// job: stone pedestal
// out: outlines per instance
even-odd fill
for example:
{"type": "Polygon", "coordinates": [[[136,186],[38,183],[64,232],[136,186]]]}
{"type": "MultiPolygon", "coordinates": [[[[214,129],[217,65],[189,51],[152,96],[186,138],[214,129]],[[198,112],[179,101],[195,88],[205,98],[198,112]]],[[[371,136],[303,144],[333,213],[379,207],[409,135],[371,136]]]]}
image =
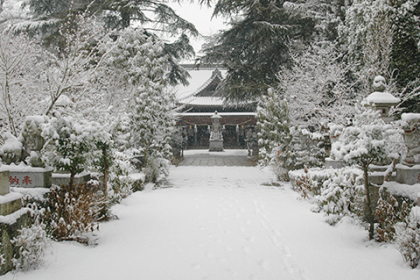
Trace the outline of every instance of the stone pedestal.
{"type": "Polygon", "coordinates": [[[13,186],[28,188],[50,188],[52,184],[52,171],[42,168],[34,168],[30,167],[24,168],[17,168],[11,167],[9,173],[10,173],[9,178],[10,185],[13,186]]]}
{"type": "MultiPolygon", "coordinates": [[[[70,181],[70,173],[53,173],[52,176],[52,184],[60,186],[65,185],[69,185],[70,181]]],[[[89,182],[91,178],[90,174],[88,173],[82,172],[84,173],[76,174],[74,180],[74,184],[77,185],[83,184],[89,182]]]]}
{"type": "Polygon", "coordinates": [[[9,193],[10,192],[9,177],[9,171],[7,170],[3,170],[5,171],[0,171],[0,195],[5,195],[9,193]]]}
{"type": "Polygon", "coordinates": [[[222,151],[224,150],[223,145],[223,138],[220,126],[220,121],[221,117],[216,111],[214,115],[211,118],[213,121],[212,129],[210,134],[209,145],[209,151],[222,151]]]}
{"type": "Polygon", "coordinates": [[[420,183],[420,165],[416,165],[412,166],[412,167],[401,164],[397,164],[396,166],[397,174],[396,180],[398,183],[412,185],[418,183],[420,183]]]}
{"type": "Polygon", "coordinates": [[[223,142],[223,140],[217,139],[210,139],[209,142],[209,151],[224,151],[223,142]]]}
{"type": "Polygon", "coordinates": [[[0,215],[3,216],[9,215],[22,208],[22,203],[21,201],[22,195],[18,193],[10,193],[0,197],[0,215]]]}
{"type": "Polygon", "coordinates": [[[0,214],[1,216],[5,216],[10,214],[22,208],[22,204],[21,200],[22,196],[22,195],[18,193],[10,193],[9,176],[9,171],[5,170],[1,170],[3,171],[0,171],[0,214]]]}

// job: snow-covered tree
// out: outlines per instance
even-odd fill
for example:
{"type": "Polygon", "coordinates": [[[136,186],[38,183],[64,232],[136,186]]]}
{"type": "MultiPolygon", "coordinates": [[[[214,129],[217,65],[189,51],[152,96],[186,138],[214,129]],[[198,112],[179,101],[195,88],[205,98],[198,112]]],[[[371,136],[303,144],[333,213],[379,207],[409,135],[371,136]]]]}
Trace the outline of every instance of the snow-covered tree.
{"type": "MultiPolygon", "coordinates": [[[[164,78],[169,68],[169,57],[164,54],[163,42],[154,37],[149,36],[143,28],[128,28],[120,32],[116,42],[107,42],[113,47],[108,57],[104,62],[106,73],[111,77],[110,81],[115,81],[120,87],[118,91],[110,93],[111,104],[117,104],[121,110],[126,110],[130,116],[129,129],[130,135],[129,146],[142,152],[145,160],[146,170],[151,171],[148,179],[156,180],[161,171],[165,169],[164,159],[170,159],[170,152],[169,139],[174,123],[171,112],[173,104],[173,97],[165,90],[169,80],[164,78]]],[[[102,47],[107,48],[108,44],[102,47]]]]}
{"type": "Polygon", "coordinates": [[[62,29],[65,25],[69,26],[78,25],[77,18],[82,13],[86,17],[98,20],[98,24],[105,29],[118,33],[118,31],[134,26],[140,26],[147,31],[148,36],[157,37],[167,36],[172,38],[163,45],[165,54],[169,56],[170,70],[168,73],[170,81],[174,84],[182,83],[188,84],[187,78],[190,76],[179,64],[179,59],[190,57],[195,54],[187,36],[199,36],[198,32],[194,25],[178,15],[166,1],[159,0],[145,1],[140,0],[122,1],[112,0],[108,1],[92,0],[75,0],[67,1],[45,0],[27,0],[22,7],[29,10],[29,19],[16,24],[20,29],[25,29],[42,34],[45,44],[51,46],[57,46],[62,44],[66,41],[57,30],[62,29]]]}
{"type": "Polygon", "coordinates": [[[227,1],[221,0],[216,2],[214,10],[214,16],[225,16],[231,19],[230,23],[231,27],[217,36],[217,44],[203,51],[207,54],[202,58],[202,62],[214,62],[223,63],[227,68],[227,75],[222,85],[223,92],[227,98],[234,100],[244,100],[263,95],[269,87],[273,87],[278,83],[277,74],[281,66],[290,65],[289,54],[291,41],[307,42],[313,33],[314,23],[313,19],[305,15],[295,13],[286,7],[288,2],[301,2],[299,1],[275,1],[231,0],[227,1]]]}
{"type": "Polygon", "coordinates": [[[17,137],[20,131],[20,126],[26,116],[38,114],[42,112],[42,108],[39,104],[43,97],[39,91],[40,77],[43,69],[42,65],[39,61],[42,50],[38,43],[34,40],[32,40],[25,34],[14,35],[12,31],[3,30],[1,33],[0,50],[0,80],[1,98],[0,106],[1,132],[8,131],[17,137]]]}
{"type": "Polygon", "coordinates": [[[304,125],[314,128],[318,128],[323,124],[333,122],[337,124],[347,124],[349,118],[351,118],[354,112],[354,104],[358,99],[346,77],[349,70],[345,63],[339,48],[335,44],[327,41],[317,43],[313,43],[301,52],[296,52],[293,56],[293,65],[290,69],[284,68],[279,73],[279,91],[288,102],[290,114],[291,126],[298,126],[304,125]]]}
{"type": "Polygon", "coordinates": [[[379,112],[368,108],[357,109],[353,126],[345,127],[338,141],[332,145],[331,153],[335,159],[344,161],[350,164],[356,164],[364,171],[364,182],[366,201],[367,220],[369,223],[369,239],[373,239],[374,235],[374,209],[372,209],[373,201],[372,203],[371,190],[369,180],[369,167],[372,163],[385,161],[390,158],[398,158],[399,156],[395,148],[395,143],[391,140],[396,138],[400,135],[399,131],[390,125],[385,124],[383,120],[379,118],[379,112]]]}
{"type": "Polygon", "coordinates": [[[289,111],[287,103],[277,92],[270,88],[268,90],[266,95],[262,96],[257,110],[258,112],[257,119],[259,155],[259,164],[263,165],[267,165],[273,160],[278,160],[277,152],[287,152],[288,145],[291,139],[290,131],[289,127],[290,123],[289,116],[289,111]]]}
{"type": "Polygon", "coordinates": [[[77,24],[68,23],[62,26],[59,32],[64,39],[64,45],[50,48],[48,54],[48,66],[45,72],[45,78],[47,82],[48,102],[48,106],[45,112],[46,115],[50,114],[59,98],[64,95],[72,99],[78,107],[79,111],[83,109],[84,102],[93,99],[91,95],[95,93],[91,86],[94,81],[96,73],[106,52],[99,53],[97,47],[101,39],[105,36],[103,28],[97,22],[94,18],[90,17],[84,14],[74,16],[77,24]]]}
{"type": "Polygon", "coordinates": [[[393,25],[392,20],[395,12],[389,0],[354,0],[346,11],[345,22],[340,28],[340,32],[342,40],[345,44],[349,57],[349,63],[361,84],[360,90],[367,93],[373,77],[379,74],[390,78],[390,70],[393,36],[393,25]]]}

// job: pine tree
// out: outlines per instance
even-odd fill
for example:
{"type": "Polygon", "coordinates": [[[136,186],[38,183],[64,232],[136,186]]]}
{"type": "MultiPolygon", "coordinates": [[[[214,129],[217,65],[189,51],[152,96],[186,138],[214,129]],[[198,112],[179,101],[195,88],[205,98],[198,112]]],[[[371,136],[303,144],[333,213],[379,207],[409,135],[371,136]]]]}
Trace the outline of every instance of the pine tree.
{"type": "Polygon", "coordinates": [[[172,85],[180,84],[188,84],[189,74],[178,64],[180,59],[189,58],[194,55],[194,52],[187,35],[194,36],[200,35],[194,25],[177,15],[173,9],[167,5],[165,1],[157,0],[150,1],[146,0],[125,0],[121,1],[113,0],[74,0],[70,1],[40,0],[29,0],[23,4],[30,8],[31,13],[31,17],[23,22],[16,25],[18,29],[29,30],[34,33],[38,33],[42,34],[45,45],[54,47],[66,44],[66,39],[58,32],[63,25],[72,26],[78,26],[78,15],[83,14],[88,17],[94,17],[107,31],[114,31],[113,37],[118,36],[118,31],[139,24],[146,30],[148,35],[152,37],[166,36],[177,37],[173,42],[164,43],[164,51],[170,58],[169,65],[171,66],[168,77],[172,85]]]}
{"type": "MultiPolygon", "coordinates": [[[[289,117],[289,109],[286,101],[282,99],[280,95],[272,89],[269,89],[266,95],[262,96],[258,108],[257,124],[258,128],[259,164],[266,165],[278,159],[279,153],[287,153],[288,146],[291,136],[289,126],[290,122],[289,117]]],[[[283,157],[285,161],[287,159],[283,157]]]]}
{"type": "MultiPolygon", "coordinates": [[[[394,72],[393,75],[396,81],[398,89],[406,93],[402,97],[403,101],[405,96],[411,93],[409,92],[420,85],[420,81],[418,79],[418,74],[420,71],[420,51],[418,45],[420,41],[420,29],[418,23],[420,12],[420,3],[417,1],[407,0],[403,1],[392,1],[395,12],[393,19],[393,44],[391,56],[391,68],[394,72]]],[[[418,103],[419,97],[410,98],[403,104],[401,104],[407,112],[420,112],[419,101],[418,103]]]]}
{"type": "Polygon", "coordinates": [[[373,78],[377,75],[381,75],[385,77],[390,77],[392,69],[390,69],[393,38],[393,26],[392,19],[395,12],[389,0],[355,0],[346,10],[345,20],[344,25],[340,26],[340,30],[341,40],[347,48],[349,63],[359,82],[359,91],[366,93],[370,92],[370,86],[373,78]]]}
{"type": "Polygon", "coordinates": [[[230,100],[242,100],[256,97],[265,93],[269,87],[273,87],[278,83],[277,74],[282,65],[290,65],[289,51],[291,43],[296,40],[303,42],[310,40],[314,27],[314,22],[311,18],[294,12],[285,5],[286,1],[253,1],[249,0],[243,1],[234,0],[224,1],[220,0],[215,4],[214,15],[231,17],[230,28],[218,35],[217,44],[203,51],[207,54],[201,59],[201,63],[214,62],[224,63],[228,70],[227,75],[222,85],[223,92],[230,100]]]}

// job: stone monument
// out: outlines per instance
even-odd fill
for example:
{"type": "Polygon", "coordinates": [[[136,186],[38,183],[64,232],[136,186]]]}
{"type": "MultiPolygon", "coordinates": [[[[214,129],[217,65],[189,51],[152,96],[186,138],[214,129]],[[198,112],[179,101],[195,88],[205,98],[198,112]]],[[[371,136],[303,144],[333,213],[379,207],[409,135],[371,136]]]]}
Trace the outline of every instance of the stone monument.
{"type": "Polygon", "coordinates": [[[209,147],[209,151],[222,151],[224,150],[223,145],[223,138],[220,124],[220,120],[222,117],[215,111],[214,115],[211,118],[213,122],[212,127],[212,129],[210,133],[209,147]]]}
{"type": "Polygon", "coordinates": [[[381,117],[386,123],[390,123],[392,121],[392,117],[389,116],[390,108],[394,106],[400,102],[400,99],[385,91],[386,87],[386,79],[382,76],[375,76],[373,84],[373,93],[366,97],[364,101],[364,105],[368,107],[372,107],[373,109],[377,110],[381,113],[381,117]]]}
{"type": "Polygon", "coordinates": [[[420,125],[420,114],[412,113],[404,113],[401,118],[403,122],[402,128],[404,131],[403,137],[407,148],[407,152],[406,157],[402,164],[396,165],[397,175],[397,182],[412,185],[420,182],[420,131],[419,133],[420,125]]]}

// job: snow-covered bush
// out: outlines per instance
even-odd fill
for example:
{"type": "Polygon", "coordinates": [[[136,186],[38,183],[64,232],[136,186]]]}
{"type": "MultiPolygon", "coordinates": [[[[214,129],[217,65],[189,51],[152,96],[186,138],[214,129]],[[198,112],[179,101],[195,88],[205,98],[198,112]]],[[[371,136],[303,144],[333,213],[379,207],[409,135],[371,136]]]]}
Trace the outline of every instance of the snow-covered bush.
{"type": "Polygon", "coordinates": [[[132,163],[133,155],[128,149],[125,153],[114,151],[114,163],[111,168],[110,177],[109,179],[111,184],[108,195],[109,198],[112,203],[118,203],[124,198],[130,195],[133,191],[133,186],[134,180],[128,175],[136,171],[132,163]]]}
{"type": "Polygon", "coordinates": [[[309,168],[314,167],[319,167],[323,165],[327,156],[325,139],[325,135],[319,131],[311,132],[305,127],[292,127],[290,131],[292,136],[287,151],[280,153],[279,156],[280,160],[284,162],[288,170],[301,169],[305,167],[309,168]]]}
{"type": "Polygon", "coordinates": [[[362,174],[359,170],[352,168],[343,168],[330,173],[329,178],[323,182],[319,196],[316,196],[317,205],[328,215],[327,222],[330,224],[336,224],[343,216],[363,217],[364,201],[363,179],[362,174]]]}
{"type": "Polygon", "coordinates": [[[260,103],[258,107],[257,125],[258,129],[259,164],[264,166],[269,164],[273,161],[278,160],[277,154],[282,153],[287,151],[291,136],[289,126],[289,115],[287,103],[286,101],[282,99],[279,93],[270,88],[267,91],[267,95],[261,97],[260,103]]]}
{"type": "Polygon", "coordinates": [[[363,198],[364,194],[363,185],[363,178],[361,170],[349,167],[338,169],[326,169],[315,168],[299,170],[289,172],[290,179],[295,190],[300,193],[303,198],[311,198],[317,206],[316,211],[323,211],[327,216],[326,221],[330,224],[334,224],[340,220],[343,216],[363,217],[363,198]]]}
{"type": "Polygon", "coordinates": [[[17,164],[20,162],[22,154],[23,145],[21,141],[16,137],[9,133],[5,133],[3,136],[4,142],[0,149],[0,155],[2,159],[6,164],[10,164],[13,163],[17,164]]]}
{"type": "Polygon", "coordinates": [[[374,204],[371,194],[371,188],[369,182],[369,164],[385,162],[391,159],[400,157],[395,149],[395,144],[391,141],[400,135],[399,131],[391,125],[385,123],[379,116],[379,112],[370,108],[362,108],[357,110],[353,126],[346,127],[340,136],[339,140],[332,145],[331,153],[336,160],[343,160],[349,164],[357,164],[363,171],[366,201],[366,217],[369,223],[369,238],[374,239],[374,209],[372,209],[374,204]]]}
{"type": "Polygon", "coordinates": [[[98,220],[101,218],[101,214],[105,201],[99,197],[85,184],[83,184],[71,187],[65,185],[52,189],[49,205],[45,215],[45,222],[47,225],[47,232],[55,239],[60,241],[67,240],[76,240],[84,243],[88,243],[88,241],[83,235],[84,233],[93,231],[99,228],[98,220]]]}
{"type": "Polygon", "coordinates": [[[43,261],[43,257],[47,248],[49,244],[49,240],[48,238],[43,224],[35,223],[30,227],[19,230],[20,235],[14,238],[12,242],[17,249],[17,257],[13,261],[14,265],[17,270],[27,271],[30,270],[35,269],[42,265],[43,261]]]}
{"type": "Polygon", "coordinates": [[[379,225],[376,229],[377,233],[377,240],[381,242],[385,241],[385,242],[394,240],[395,229],[395,225],[399,222],[405,221],[410,212],[410,202],[403,200],[400,202],[382,186],[379,192],[380,198],[379,198],[376,210],[376,216],[378,220],[379,225]]]}
{"type": "Polygon", "coordinates": [[[409,216],[407,217],[406,222],[402,222],[398,223],[395,227],[395,241],[397,245],[399,250],[402,254],[404,259],[412,268],[416,268],[420,263],[420,207],[417,206],[412,208],[409,216]]]}
{"type": "Polygon", "coordinates": [[[44,138],[54,143],[54,149],[45,155],[57,170],[62,170],[70,172],[70,186],[74,181],[74,176],[78,173],[82,172],[87,166],[93,166],[98,159],[100,164],[104,163],[100,159],[103,153],[102,149],[103,145],[107,145],[109,151],[110,136],[103,127],[97,122],[89,121],[82,119],[77,119],[71,116],[61,117],[56,118],[51,118],[49,123],[45,125],[42,134],[44,138]]]}

